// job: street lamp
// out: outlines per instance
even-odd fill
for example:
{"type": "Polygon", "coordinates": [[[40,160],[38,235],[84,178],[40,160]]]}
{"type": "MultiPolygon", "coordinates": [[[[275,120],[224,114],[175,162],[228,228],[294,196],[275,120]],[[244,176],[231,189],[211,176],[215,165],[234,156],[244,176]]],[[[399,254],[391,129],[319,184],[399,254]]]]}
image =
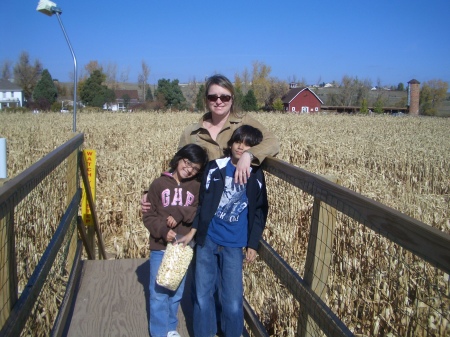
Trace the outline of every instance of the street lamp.
{"type": "Polygon", "coordinates": [[[73,104],[73,132],[76,132],[76,115],[77,99],[76,94],[77,96],[77,64],[76,57],[67,35],[60,17],[60,14],[62,14],[62,10],[53,2],[48,0],[40,0],[36,9],[36,10],[49,16],[56,14],[60,25],[66,40],[72,55],[74,63],[74,90],[73,95],[74,99],[73,104]]]}

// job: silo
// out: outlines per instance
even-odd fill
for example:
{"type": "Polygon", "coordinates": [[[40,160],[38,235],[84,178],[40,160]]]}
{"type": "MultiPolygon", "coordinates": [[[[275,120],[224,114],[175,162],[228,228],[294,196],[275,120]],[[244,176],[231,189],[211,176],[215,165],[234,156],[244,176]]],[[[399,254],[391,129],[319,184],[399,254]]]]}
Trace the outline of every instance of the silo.
{"type": "Polygon", "coordinates": [[[413,116],[415,116],[419,115],[420,93],[420,82],[415,79],[413,79],[408,82],[408,100],[409,114],[413,116]]]}

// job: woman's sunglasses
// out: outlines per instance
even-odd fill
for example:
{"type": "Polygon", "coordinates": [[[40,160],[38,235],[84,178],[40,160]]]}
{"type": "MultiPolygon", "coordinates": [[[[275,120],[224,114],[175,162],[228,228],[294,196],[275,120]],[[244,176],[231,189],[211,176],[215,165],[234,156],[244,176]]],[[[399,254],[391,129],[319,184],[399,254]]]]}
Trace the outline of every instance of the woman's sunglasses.
{"type": "Polygon", "coordinates": [[[219,95],[221,96],[215,95],[207,95],[207,99],[211,102],[215,102],[220,98],[221,101],[224,102],[229,102],[231,100],[232,96],[230,95],[219,95]]]}

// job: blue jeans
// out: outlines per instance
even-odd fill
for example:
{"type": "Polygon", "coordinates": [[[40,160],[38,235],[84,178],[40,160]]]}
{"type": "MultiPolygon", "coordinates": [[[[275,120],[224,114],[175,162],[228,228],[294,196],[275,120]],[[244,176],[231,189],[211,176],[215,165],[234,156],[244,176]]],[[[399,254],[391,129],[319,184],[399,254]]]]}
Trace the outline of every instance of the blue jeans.
{"type": "Polygon", "coordinates": [[[185,277],[176,291],[172,291],[163,287],[159,286],[156,282],[157,273],[165,251],[150,251],[150,281],[149,285],[150,297],[150,313],[149,328],[150,336],[155,337],[166,337],[168,332],[171,331],[176,330],[178,322],[177,313],[184,289],[185,277]]]}
{"type": "Polygon", "coordinates": [[[221,329],[225,337],[238,337],[242,335],[244,325],[243,306],[243,285],[242,278],[243,256],[242,248],[225,247],[215,244],[208,236],[203,246],[196,245],[195,285],[196,289],[196,298],[194,302],[194,310],[193,314],[194,322],[194,335],[197,337],[210,337],[215,335],[217,331],[216,307],[214,297],[217,285],[220,285],[218,296],[221,306],[221,329]]]}

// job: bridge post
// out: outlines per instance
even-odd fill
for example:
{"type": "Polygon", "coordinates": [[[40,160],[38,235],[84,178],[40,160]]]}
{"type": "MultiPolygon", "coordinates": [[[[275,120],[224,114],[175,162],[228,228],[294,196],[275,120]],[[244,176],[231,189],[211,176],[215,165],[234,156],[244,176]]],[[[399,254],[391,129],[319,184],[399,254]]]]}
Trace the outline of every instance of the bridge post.
{"type": "MultiPolygon", "coordinates": [[[[326,287],[331,261],[332,248],[336,218],[336,209],[322,202],[317,196],[314,200],[309,239],[305,267],[304,280],[310,287],[321,299],[325,301],[326,287]]],[[[300,311],[297,330],[297,336],[305,337],[308,336],[322,336],[321,330],[314,321],[303,308],[308,304],[306,303],[300,303],[300,311]]],[[[335,183],[340,183],[336,177],[328,176],[326,178],[335,183]]]]}
{"type": "MultiPolygon", "coordinates": [[[[11,310],[17,301],[18,296],[17,285],[17,267],[15,255],[14,219],[14,210],[10,210],[0,221],[0,303],[0,330],[2,329],[10,314],[11,310]]],[[[0,186],[1,186],[9,179],[0,179],[0,186]]]]}

